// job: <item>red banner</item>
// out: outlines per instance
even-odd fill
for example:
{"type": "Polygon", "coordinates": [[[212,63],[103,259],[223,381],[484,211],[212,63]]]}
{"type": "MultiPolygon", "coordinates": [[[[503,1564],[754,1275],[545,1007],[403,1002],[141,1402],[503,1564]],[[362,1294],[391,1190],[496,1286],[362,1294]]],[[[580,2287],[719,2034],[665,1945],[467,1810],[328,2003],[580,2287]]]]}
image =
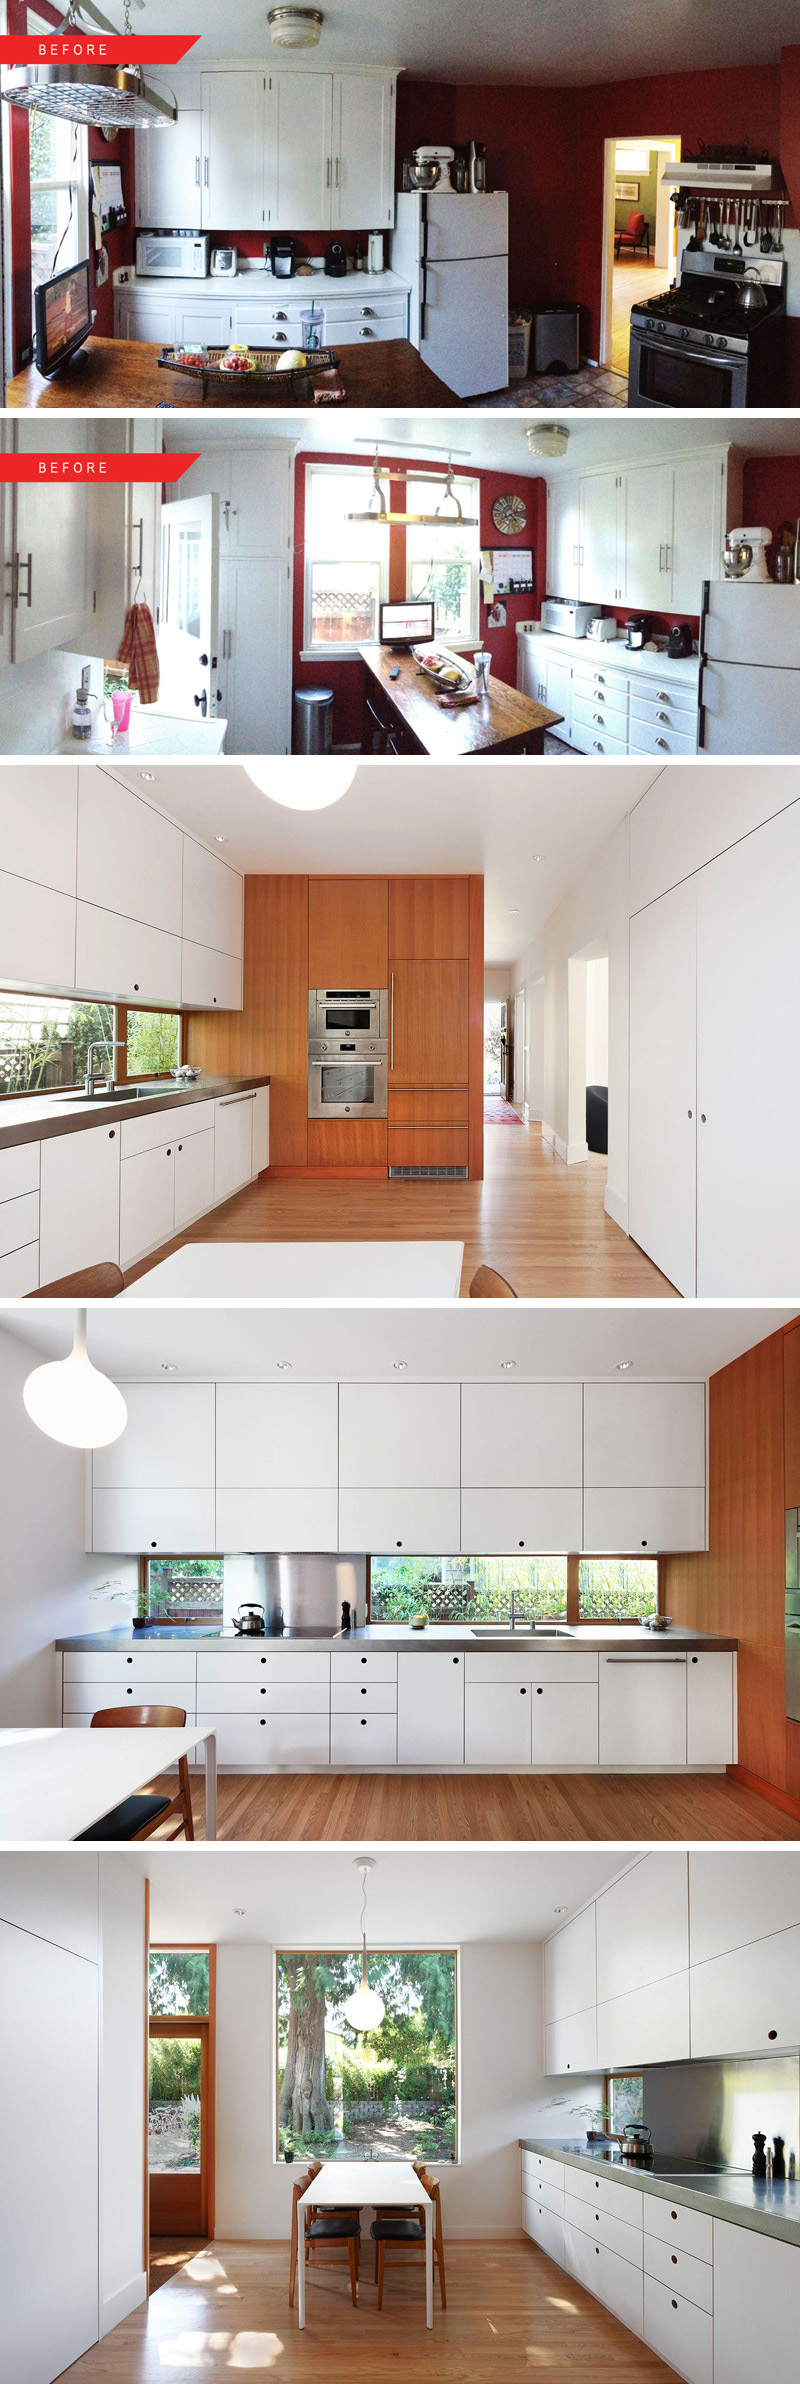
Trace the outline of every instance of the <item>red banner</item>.
{"type": "Polygon", "coordinates": [[[201,37],[114,36],[88,32],[22,38],[13,36],[0,37],[0,65],[25,66],[53,63],[73,63],[137,65],[177,64],[201,37]]]}
{"type": "Polygon", "coordinates": [[[194,454],[80,453],[48,453],[0,454],[0,482],[48,482],[52,483],[83,482],[89,485],[104,483],[175,483],[198,457],[194,454]]]}

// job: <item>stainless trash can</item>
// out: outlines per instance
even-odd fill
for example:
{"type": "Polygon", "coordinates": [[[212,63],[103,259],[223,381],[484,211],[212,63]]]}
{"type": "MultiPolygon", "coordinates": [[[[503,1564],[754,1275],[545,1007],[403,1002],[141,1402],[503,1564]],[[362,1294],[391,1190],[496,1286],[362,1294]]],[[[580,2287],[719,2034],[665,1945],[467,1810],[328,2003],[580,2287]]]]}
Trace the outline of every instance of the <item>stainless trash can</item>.
{"type": "Polygon", "coordinates": [[[329,688],[309,687],[296,690],[294,697],[294,749],[297,754],[316,755],[332,751],[333,693],[329,688]]]}
{"type": "Polygon", "coordinates": [[[570,373],[579,369],[579,308],[577,302],[538,308],[534,314],[533,369],[537,374],[556,368],[570,373]]]}

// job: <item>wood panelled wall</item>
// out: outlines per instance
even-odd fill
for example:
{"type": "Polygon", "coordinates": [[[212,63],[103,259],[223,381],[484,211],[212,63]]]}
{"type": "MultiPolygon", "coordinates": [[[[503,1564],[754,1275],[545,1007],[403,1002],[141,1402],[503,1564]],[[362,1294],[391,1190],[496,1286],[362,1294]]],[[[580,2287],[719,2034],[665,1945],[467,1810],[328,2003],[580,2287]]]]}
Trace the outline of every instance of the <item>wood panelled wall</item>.
{"type": "Polygon", "coordinates": [[[709,1554],[667,1558],[664,1605],[677,1623],[735,1635],[739,1643],[739,1765],[776,1789],[800,1799],[800,1725],[786,1723],[784,1626],[785,1554],[785,1429],[791,1376],[800,1399],[800,1326],[769,1337],[712,1377],[709,1387],[709,1554]]]}
{"type": "Polygon", "coordinates": [[[245,1074],[262,1071],[270,1075],[270,1168],[306,1166],[307,1157],[308,878],[303,875],[246,877],[245,882],[243,1007],[242,1012],[193,1014],[188,1025],[188,1058],[215,1072],[245,1074]]]}

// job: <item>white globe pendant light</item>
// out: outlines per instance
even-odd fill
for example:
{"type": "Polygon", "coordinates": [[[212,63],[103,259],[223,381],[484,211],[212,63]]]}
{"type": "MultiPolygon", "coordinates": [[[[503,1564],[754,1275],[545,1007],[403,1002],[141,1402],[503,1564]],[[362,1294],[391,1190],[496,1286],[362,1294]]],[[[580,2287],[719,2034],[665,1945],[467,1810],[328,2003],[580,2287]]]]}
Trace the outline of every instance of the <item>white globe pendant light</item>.
{"type": "Polygon", "coordinates": [[[385,2005],[380,1995],[368,1986],[366,1924],[367,1881],[369,1873],[375,1866],[374,1858],[358,1857],[354,1866],[360,1871],[362,1882],[362,1910],[361,1923],[362,1945],[362,1974],[360,1983],[343,2007],[343,2018],[358,2033],[372,2032],[381,2026],[385,2013],[385,2005]]]}
{"type": "Polygon", "coordinates": [[[245,757],[241,765],[259,790],[275,803],[301,810],[321,809],[329,806],[343,797],[355,778],[356,762],[346,757],[325,756],[245,757]]]}
{"type": "Polygon", "coordinates": [[[72,1351],[67,1358],[37,1367],[26,1380],[23,1390],[24,1407],[37,1427],[50,1438],[70,1447],[92,1449],[109,1445],[123,1433],[127,1419],[126,1403],[118,1387],[91,1363],[86,1349],[86,1310],[77,1311],[72,1351]]]}

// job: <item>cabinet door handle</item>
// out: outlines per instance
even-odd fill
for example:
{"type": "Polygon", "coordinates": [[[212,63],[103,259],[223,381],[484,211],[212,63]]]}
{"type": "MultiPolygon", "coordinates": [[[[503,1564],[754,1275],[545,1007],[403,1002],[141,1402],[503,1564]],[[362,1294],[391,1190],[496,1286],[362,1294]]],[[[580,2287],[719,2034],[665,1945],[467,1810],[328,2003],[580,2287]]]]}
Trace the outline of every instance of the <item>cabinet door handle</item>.
{"type": "Polygon", "coordinates": [[[332,162],[330,157],[326,157],[326,189],[330,189],[331,185],[331,166],[332,162]]]}
{"type": "Polygon", "coordinates": [[[663,750],[669,750],[668,743],[662,737],[658,737],[655,741],[658,749],[663,750]]]}
{"type": "Polygon", "coordinates": [[[195,157],[195,185],[199,189],[201,181],[201,160],[199,152],[195,157]]]}
{"type": "Polygon", "coordinates": [[[394,1070],[394,1019],[395,981],[394,972],[392,970],[390,984],[390,1070],[394,1070]]]}
{"type": "Polygon", "coordinates": [[[673,1657],[663,1657],[637,1658],[632,1656],[606,1657],[605,1660],[608,1665],[625,1664],[632,1666],[638,1666],[652,1664],[660,1664],[685,1665],[685,1656],[677,1655],[673,1657]]]}
{"type": "Polygon", "coordinates": [[[232,1096],[221,1098],[219,1106],[224,1106],[237,1105],[246,1102],[253,1102],[256,1097],[255,1090],[238,1096],[232,1096]]]}
{"type": "Polygon", "coordinates": [[[204,187],[208,190],[209,184],[209,159],[207,154],[204,159],[203,168],[203,177],[204,187]]]}
{"type": "Polygon", "coordinates": [[[335,162],[335,186],[338,191],[340,184],[340,160],[337,155],[335,162]]]}
{"type": "Polygon", "coordinates": [[[139,533],[138,554],[136,563],[131,565],[131,575],[137,583],[142,577],[143,573],[144,518],[142,517],[131,526],[139,533]]]}
{"type": "Polygon", "coordinates": [[[26,606],[30,610],[32,602],[32,556],[30,551],[25,559],[18,555],[15,557],[16,567],[16,582],[15,609],[20,609],[21,596],[20,581],[20,575],[23,570],[27,570],[27,587],[25,597],[26,606]]]}

